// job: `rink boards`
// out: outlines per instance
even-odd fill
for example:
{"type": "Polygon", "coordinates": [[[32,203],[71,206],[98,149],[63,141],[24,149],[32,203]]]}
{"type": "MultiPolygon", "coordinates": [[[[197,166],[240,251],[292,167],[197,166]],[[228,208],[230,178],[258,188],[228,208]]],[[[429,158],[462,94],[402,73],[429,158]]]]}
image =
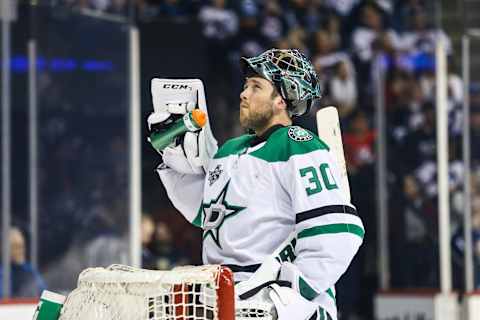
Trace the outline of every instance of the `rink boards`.
{"type": "Polygon", "coordinates": [[[480,291],[466,294],[460,300],[458,294],[442,294],[438,292],[430,291],[415,291],[388,291],[376,294],[374,302],[375,316],[375,320],[458,320],[476,320],[480,319],[480,291]]]}

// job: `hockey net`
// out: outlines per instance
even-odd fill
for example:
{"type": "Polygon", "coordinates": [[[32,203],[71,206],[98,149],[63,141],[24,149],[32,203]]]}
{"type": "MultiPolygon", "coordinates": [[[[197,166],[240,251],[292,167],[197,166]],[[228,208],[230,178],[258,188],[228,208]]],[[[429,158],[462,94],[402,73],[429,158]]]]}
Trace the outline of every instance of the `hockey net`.
{"type": "Polygon", "coordinates": [[[179,267],[169,271],[157,271],[140,269],[122,265],[113,265],[107,268],[90,268],[83,271],[79,276],[77,288],[69,294],[61,312],[59,320],[227,320],[235,320],[234,297],[234,285],[232,272],[227,268],[216,265],[179,267]]]}

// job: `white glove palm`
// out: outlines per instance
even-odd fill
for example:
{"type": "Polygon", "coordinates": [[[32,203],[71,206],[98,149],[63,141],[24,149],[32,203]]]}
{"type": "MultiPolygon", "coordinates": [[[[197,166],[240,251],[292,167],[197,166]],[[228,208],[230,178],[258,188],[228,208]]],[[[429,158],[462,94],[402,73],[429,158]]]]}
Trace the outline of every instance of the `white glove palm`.
{"type": "Polygon", "coordinates": [[[205,173],[199,157],[198,143],[199,133],[187,132],[184,137],[182,143],[176,146],[169,146],[163,150],[163,163],[168,167],[180,173],[189,174],[203,174],[205,173]]]}

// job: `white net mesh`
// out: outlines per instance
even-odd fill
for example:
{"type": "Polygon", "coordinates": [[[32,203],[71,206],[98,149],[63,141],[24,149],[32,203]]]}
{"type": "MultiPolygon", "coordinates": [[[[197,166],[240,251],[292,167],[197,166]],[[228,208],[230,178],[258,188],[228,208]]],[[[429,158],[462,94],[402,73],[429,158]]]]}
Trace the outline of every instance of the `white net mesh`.
{"type": "Polygon", "coordinates": [[[68,296],[60,316],[59,320],[180,320],[210,320],[219,319],[219,299],[217,299],[217,291],[219,287],[219,280],[220,266],[192,266],[175,268],[171,271],[154,271],[134,268],[121,265],[113,265],[107,268],[92,268],[84,270],[79,276],[78,287],[68,296]]]}
{"type": "Polygon", "coordinates": [[[254,319],[259,320],[273,320],[278,319],[272,303],[257,301],[247,300],[245,301],[236,301],[235,312],[235,320],[252,320],[254,319]]]}

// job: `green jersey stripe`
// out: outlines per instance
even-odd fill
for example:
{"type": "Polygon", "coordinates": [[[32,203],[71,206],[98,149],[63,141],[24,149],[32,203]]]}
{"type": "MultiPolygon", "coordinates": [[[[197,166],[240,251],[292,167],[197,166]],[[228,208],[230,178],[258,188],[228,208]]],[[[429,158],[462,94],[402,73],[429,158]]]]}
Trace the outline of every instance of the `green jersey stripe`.
{"type": "Polygon", "coordinates": [[[323,308],[321,307],[319,307],[319,309],[320,319],[318,320],[325,320],[325,312],[323,308]]]}
{"type": "MultiPolygon", "coordinates": [[[[299,127],[288,127],[283,127],[276,130],[270,135],[263,146],[248,155],[270,162],[285,162],[289,160],[291,156],[298,155],[302,155],[319,150],[329,150],[328,145],[312,133],[299,127]],[[298,141],[289,134],[291,130],[302,133],[305,136],[298,136],[298,141]]],[[[251,146],[250,144],[257,136],[248,134],[227,141],[217,152],[213,158],[218,159],[232,155],[243,154],[251,146]]]]}
{"type": "Polygon", "coordinates": [[[311,134],[311,140],[301,141],[296,141],[288,137],[288,129],[293,127],[285,127],[273,133],[262,147],[248,154],[249,155],[271,163],[274,162],[287,162],[293,155],[302,155],[321,150],[329,150],[327,145],[317,137],[311,134]]]}
{"type": "Polygon", "coordinates": [[[248,148],[250,143],[255,137],[255,135],[247,134],[230,140],[225,143],[216,153],[213,158],[218,159],[223,158],[228,156],[242,153],[248,148]]]}
{"type": "MultiPolygon", "coordinates": [[[[299,277],[299,291],[301,295],[301,296],[310,301],[316,298],[319,294],[316,290],[311,287],[302,277],[299,277]]],[[[331,298],[336,302],[336,299],[334,294],[332,288],[328,288],[330,289],[326,290],[327,295],[331,298]]]]}
{"type": "Polygon", "coordinates": [[[325,292],[335,301],[336,301],[336,299],[332,289],[330,288],[325,292]]]}
{"type": "Polygon", "coordinates": [[[200,206],[200,207],[195,218],[192,222],[193,225],[197,227],[202,227],[202,206],[200,206]]]}
{"type": "Polygon", "coordinates": [[[301,295],[301,296],[310,301],[317,297],[318,296],[318,292],[317,292],[301,277],[299,277],[299,291],[301,295]]]}
{"type": "Polygon", "coordinates": [[[351,233],[356,235],[363,239],[365,231],[360,226],[353,224],[339,223],[341,224],[333,224],[318,226],[302,230],[298,235],[298,239],[319,235],[325,234],[342,233],[351,233]]]}

